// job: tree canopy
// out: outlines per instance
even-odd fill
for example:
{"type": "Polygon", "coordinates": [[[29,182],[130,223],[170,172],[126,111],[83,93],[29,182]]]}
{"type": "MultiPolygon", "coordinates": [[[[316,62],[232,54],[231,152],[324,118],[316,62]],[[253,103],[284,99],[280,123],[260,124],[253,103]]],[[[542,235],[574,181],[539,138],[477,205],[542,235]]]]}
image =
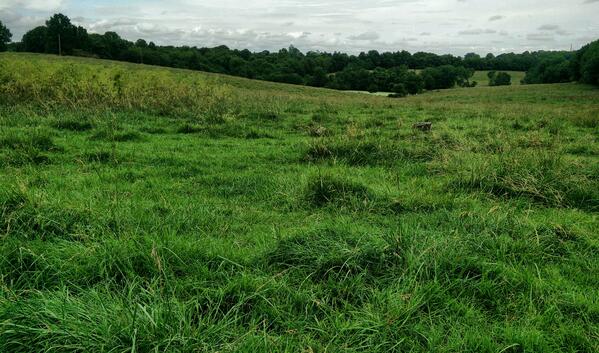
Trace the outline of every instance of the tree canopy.
{"type": "Polygon", "coordinates": [[[11,42],[12,34],[8,28],[0,21],[0,51],[6,51],[7,49],[7,43],[11,42]]]}

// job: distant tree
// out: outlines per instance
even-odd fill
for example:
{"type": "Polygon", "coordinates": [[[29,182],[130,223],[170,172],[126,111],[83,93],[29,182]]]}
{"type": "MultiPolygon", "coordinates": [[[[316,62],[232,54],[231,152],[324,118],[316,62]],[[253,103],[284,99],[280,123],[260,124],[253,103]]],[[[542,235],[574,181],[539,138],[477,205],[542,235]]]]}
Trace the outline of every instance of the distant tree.
{"type": "Polygon", "coordinates": [[[22,39],[23,50],[28,52],[41,53],[45,52],[47,36],[47,28],[44,26],[39,26],[25,33],[22,39]]]}
{"type": "Polygon", "coordinates": [[[521,83],[528,84],[564,83],[569,82],[573,79],[571,63],[566,59],[562,57],[555,57],[542,60],[528,71],[525,77],[521,83]]]}
{"type": "Polygon", "coordinates": [[[465,55],[464,60],[464,65],[469,68],[471,68],[475,70],[480,70],[484,69],[484,60],[477,54],[473,53],[469,53],[465,55]]]}
{"type": "Polygon", "coordinates": [[[408,92],[404,84],[403,83],[393,84],[392,91],[393,93],[389,95],[389,97],[396,98],[404,97],[407,96],[408,92]]]}
{"type": "Polygon", "coordinates": [[[71,54],[77,43],[77,28],[73,25],[68,17],[60,13],[54,15],[48,20],[46,22],[47,31],[46,40],[46,52],[56,54],[71,54]]]}
{"type": "Polygon", "coordinates": [[[7,45],[10,41],[11,43],[12,34],[8,28],[0,21],[0,52],[8,50],[7,49],[7,45]]]}
{"type": "Polygon", "coordinates": [[[497,73],[493,71],[489,73],[489,86],[507,86],[511,85],[511,75],[510,75],[506,72],[499,72],[497,73]],[[493,73],[493,75],[490,74],[493,73]]]}
{"type": "Polygon", "coordinates": [[[471,68],[460,67],[455,68],[456,76],[456,82],[458,86],[463,87],[473,87],[470,82],[470,77],[471,79],[475,72],[475,70],[471,68]]]}
{"type": "Polygon", "coordinates": [[[422,92],[424,88],[424,82],[422,77],[413,71],[408,71],[405,76],[404,79],[404,84],[406,89],[408,93],[414,95],[414,94],[418,94],[422,92]]]}
{"type": "Polygon", "coordinates": [[[454,87],[456,85],[459,75],[459,69],[453,66],[449,65],[443,65],[443,66],[427,68],[420,73],[424,81],[424,85],[427,90],[442,89],[446,89],[454,87]]]}
{"type": "Polygon", "coordinates": [[[139,39],[135,42],[135,46],[139,48],[147,48],[148,46],[147,42],[143,39],[139,39]]]}
{"type": "Polygon", "coordinates": [[[579,60],[579,76],[581,82],[599,85],[599,40],[594,42],[593,42],[581,49],[581,52],[579,60]]]}
{"type": "Polygon", "coordinates": [[[500,86],[511,85],[511,75],[505,72],[489,71],[487,75],[489,79],[489,86],[500,86]]]}
{"type": "MultiPolygon", "coordinates": [[[[147,42],[143,39],[138,39],[135,43],[135,48],[136,46],[139,56],[139,62],[143,64],[144,62],[144,48],[145,50],[148,46],[147,42]]],[[[191,66],[196,66],[190,63],[189,68],[191,68],[195,69],[196,68],[191,66]]]]}
{"type": "Polygon", "coordinates": [[[129,44],[131,43],[124,40],[115,32],[107,32],[102,36],[103,38],[102,40],[106,50],[109,59],[118,60],[121,54],[125,52],[129,44]]]}
{"type": "Polygon", "coordinates": [[[319,87],[324,87],[326,86],[328,82],[328,78],[327,74],[324,69],[320,67],[316,67],[313,74],[308,82],[310,86],[319,87]]]}

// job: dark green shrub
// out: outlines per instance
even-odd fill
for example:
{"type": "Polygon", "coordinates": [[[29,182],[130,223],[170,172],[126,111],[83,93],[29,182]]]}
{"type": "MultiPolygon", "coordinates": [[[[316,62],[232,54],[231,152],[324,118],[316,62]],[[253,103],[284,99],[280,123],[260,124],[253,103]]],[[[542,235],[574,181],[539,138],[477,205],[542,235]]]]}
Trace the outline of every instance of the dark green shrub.
{"type": "Polygon", "coordinates": [[[505,72],[498,72],[492,71],[488,73],[489,81],[489,86],[507,86],[511,85],[511,75],[505,72]]]}

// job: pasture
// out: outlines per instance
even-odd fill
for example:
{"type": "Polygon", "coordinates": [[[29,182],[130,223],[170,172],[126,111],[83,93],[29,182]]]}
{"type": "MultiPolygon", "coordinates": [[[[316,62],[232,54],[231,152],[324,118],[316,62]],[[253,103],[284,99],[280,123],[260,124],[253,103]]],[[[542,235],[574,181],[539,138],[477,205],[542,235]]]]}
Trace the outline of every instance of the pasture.
{"type": "Polygon", "coordinates": [[[213,74],[105,61],[27,54],[0,54],[0,352],[598,352],[599,344],[599,88],[576,84],[532,85],[445,90],[399,99],[256,81],[213,74]],[[413,123],[432,121],[432,132],[413,130],[413,123]]]}
{"type": "MultiPolygon", "coordinates": [[[[489,82],[488,75],[489,71],[476,71],[470,81],[477,81],[479,86],[488,86],[489,82]]],[[[507,72],[511,77],[511,85],[521,85],[521,81],[525,78],[525,72],[517,71],[504,71],[500,70],[496,72],[507,72]]]]}

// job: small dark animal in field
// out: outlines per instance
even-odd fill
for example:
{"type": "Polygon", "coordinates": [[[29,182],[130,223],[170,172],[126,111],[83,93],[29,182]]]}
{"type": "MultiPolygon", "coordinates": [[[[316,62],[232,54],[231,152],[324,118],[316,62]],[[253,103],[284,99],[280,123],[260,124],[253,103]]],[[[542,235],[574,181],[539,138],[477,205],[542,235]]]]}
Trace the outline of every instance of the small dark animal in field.
{"type": "Polygon", "coordinates": [[[413,129],[415,129],[426,132],[431,131],[432,127],[432,122],[420,122],[413,124],[413,129]]]}

